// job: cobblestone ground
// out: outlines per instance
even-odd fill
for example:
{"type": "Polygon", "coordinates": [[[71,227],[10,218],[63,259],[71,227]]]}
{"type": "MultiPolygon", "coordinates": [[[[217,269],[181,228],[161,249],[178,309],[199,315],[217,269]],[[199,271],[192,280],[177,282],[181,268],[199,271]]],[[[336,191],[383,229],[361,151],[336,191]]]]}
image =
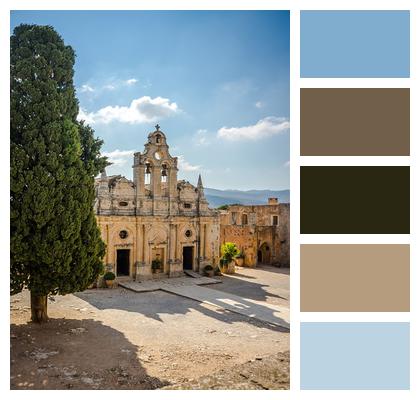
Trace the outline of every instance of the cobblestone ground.
{"type": "MultiPolygon", "coordinates": [[[[10,385],[12,389],[156,389],[178,385],[188,385],[195,388],[234,389],[286,388],[288,384],[288,356],[283,355],[289,348],[289,331],[216,307],[160,291],[139,294],[119,288],[111,289],[96,289],[65,296],[56,296],[54,301],[48,301],[49,322],[41,325],[30,323],[29,293],[26,291],[11,297],[10,307],[11,323],[11,370],[10,385]]],[[[252,299],[285,305],[282,288],[269,285],[271,271],[261,271],[265,282],[259,283],[259,272],[239,271],[242,276],[226,278],[226,284],[214,285],[234,293],[246,283],[248,287],[247,293],[252,299]]],[[[271,280],[275,282],[278,274],[275,270],[271,280]]],[[[282,282],[287,276],[280,275],[282,282]]]]}
{"type": "Polygon", "coordinates": [[[260,357],[229,369],[219,371],[211,375],[202,377],[180,384],[163,387],[162,389],[171,390],[210,390],[214,389],[221,390],[288,390],[290,379],[289,375],[290,359],[290,352],[285,352],[265,357],[260,357]]]}

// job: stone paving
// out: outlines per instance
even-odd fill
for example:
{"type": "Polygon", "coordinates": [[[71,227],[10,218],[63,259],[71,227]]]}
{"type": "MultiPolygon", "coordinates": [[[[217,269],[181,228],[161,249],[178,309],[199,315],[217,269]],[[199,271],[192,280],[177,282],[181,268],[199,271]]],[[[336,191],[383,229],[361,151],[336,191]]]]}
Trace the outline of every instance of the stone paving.
{"type": "Polygon", "coordinates": [[[227,310],[273,325],[289,329],[289,308],[278,305],[268,304],[267,302],[250,299],[233,294],[202,286],[222,282],[218,279],[205,277],[195,278],[182,277],[176,278],[138,282],[134,282],[120,283],[119,285],[125,288],[139,293],[157,290],[161,290],[184,297],[191,299],[213,306],[227,310]]]}
{"type": "Polygon", "coordinates": [[[155,279],[147,280],[139,282],[128,281],[124,282],[119,282],[118,285],[129,290],[140,293],[154,291],[159,290],[163,290],[170,291],[169,289],[173,287],[186,286],[207,285],[212,284],[221,283],[221,280],[216,278],[210,278],[202,276],[198,278],[184,277],[155,279]]]}

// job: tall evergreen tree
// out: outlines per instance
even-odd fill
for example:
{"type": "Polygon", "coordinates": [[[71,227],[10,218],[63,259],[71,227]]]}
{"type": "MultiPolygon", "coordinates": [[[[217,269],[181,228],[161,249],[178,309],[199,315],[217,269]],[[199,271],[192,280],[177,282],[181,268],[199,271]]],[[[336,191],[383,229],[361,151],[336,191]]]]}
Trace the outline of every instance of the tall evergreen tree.
{"type": "Polygon", "coordinates": [[[101,141],[94,138],[94,132],[90,127],[77,121],[78,107],[73,81],[75,54],[71,46],[66,46],[61,38],[51,26],[23,25],[15,27],[11,40],[11,194],[11,294],[18,293],[26,286],[31,292],[31,313],[33,322],[44,322],[47,318],[47,295],[52,294],[66,294],[86,289],[102,271],[102,260],[105,250],[96,221],[93,208],[94,196],[94,178],[107,164],[106,159],[100,156],[101,141]]]}

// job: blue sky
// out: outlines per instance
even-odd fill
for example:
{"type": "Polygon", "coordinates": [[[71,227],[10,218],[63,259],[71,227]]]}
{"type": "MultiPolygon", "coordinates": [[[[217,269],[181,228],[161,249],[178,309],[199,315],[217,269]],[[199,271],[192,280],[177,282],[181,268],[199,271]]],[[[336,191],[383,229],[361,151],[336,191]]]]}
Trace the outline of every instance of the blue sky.
{"type": "Polygon", "coordinates": [[[289,189],[289,13],[284,11],[50,11],[13,11],[11,15],[11,29],[22,23],[52,25],[76,52],[75,81],[82,115],[104,141],[103,151],[116,163],[108,169],[108,174],[122,174],[132,179],[132,152],[142,150],[148,134],[158,122],[166,135],[171,154],[179,157],[179,179],[186,179],[195,184],[200,172],[206,187],[225,189],[289,189]]]}

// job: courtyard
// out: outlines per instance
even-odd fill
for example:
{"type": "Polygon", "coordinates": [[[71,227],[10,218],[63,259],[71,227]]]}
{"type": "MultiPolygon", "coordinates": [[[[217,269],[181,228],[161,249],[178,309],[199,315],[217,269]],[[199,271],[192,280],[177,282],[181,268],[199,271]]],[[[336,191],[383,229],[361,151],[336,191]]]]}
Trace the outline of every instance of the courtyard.
{"type": "Polygon", "coordinates": [[[266,315],[267,311],[289,309],[289,269],[266,266],[256,268],[238,268],[235,275],[220,277],[221,283],[195,287],[193,293],[203,288],[199,300],[161,290],[139,293],[120,287],[113,289],[93,289],[65,296],[56,296],[48,302],[49,322],[43,325],[30,324],[29,292],[25,291],[11,298],[11,389],[156,389],[160,388],[257,389],[287,389],[289,384],[289,330],[285,327],[265,321],[256,314],[266,315]],[[255,308],[255,314],[238,312],[221,302],[206,301],[206,293],[223,293],[223,298],[232,298],[244,308],[255,308]]]}

